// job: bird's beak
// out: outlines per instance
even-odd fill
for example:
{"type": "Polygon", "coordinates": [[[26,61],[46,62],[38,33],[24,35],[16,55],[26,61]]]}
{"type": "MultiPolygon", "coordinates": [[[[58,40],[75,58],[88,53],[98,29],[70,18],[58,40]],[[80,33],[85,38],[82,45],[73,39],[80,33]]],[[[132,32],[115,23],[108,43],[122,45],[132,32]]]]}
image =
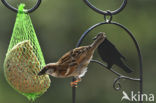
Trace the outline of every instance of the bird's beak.
{"type": "Polygon", "coordinates": [[[46,74],[46,69],[43,68],[38,74],[38,76],[40,76],[46,74]]]}
{"type": "Polygon", "coordinates": [[[38,73],[38,77],[39,76],[43,75],[41,71],[38,73]]]}

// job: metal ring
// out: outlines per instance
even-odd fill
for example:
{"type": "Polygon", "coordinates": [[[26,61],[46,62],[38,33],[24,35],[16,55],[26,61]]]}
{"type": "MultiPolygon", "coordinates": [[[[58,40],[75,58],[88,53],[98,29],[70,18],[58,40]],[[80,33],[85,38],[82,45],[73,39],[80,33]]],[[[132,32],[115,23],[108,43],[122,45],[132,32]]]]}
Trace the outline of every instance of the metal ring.
{"type": "MultiPolygon", "coordinates": [[[[18,11],[18,9],[12,6],[5,0],[1,0],[4,5],[8,8],[17,13],[18,11]]],[[[36,10],[40,5],[42,0],[38,0],[38,1],[34,7],[30,9],[26,10],[26,13],[30,13],[36,10]]]]}
{"type": "MultiPolygon", "coordinates": [[[[93,10],[98,13],[104,15],[108,15],[110,14],[106,11],[101,10],[97,8],[93,5],[87,0],[83,0],[85,3],[87,5],[93,10]]],[[[124,0],[121,6],[119,6],[121,7],[113,11],[110,11],[112,15],[114,15],[122,11],[125,7],[127,3],[127,0],[124,0]]]]}

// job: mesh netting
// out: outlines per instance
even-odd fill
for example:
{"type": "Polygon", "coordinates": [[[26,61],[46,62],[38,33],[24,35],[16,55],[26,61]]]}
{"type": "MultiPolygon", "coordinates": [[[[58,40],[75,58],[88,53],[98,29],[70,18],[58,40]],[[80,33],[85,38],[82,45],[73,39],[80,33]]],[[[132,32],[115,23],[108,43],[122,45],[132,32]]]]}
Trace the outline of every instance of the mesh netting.
{"type": "Polygon", "coordinates": [[[4,67],[5,76],[10,85],[16,90],[24,95],[30,100],[34,100],[39,96],[44,93],[48,89],[50,85],[50,81],[49,76],[39,76],[37,75],[38,73],[45,64],[44,58],[34,29],[29,15],[25,13],[24,12],[24,4],[19,5],[19,9],[14,27],[13,32],[9,46],[8,51],[5,58],[4,67]]]}

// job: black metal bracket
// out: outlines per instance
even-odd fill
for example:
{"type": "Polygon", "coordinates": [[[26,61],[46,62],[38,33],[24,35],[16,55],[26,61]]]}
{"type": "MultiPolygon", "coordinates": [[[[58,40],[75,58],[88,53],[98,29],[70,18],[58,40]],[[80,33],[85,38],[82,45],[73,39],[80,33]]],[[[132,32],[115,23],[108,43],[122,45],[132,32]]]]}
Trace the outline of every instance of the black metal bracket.
{"type": "MultiPolygon", "coordinates": [[[[87,0],[82,0],[84,1],[87,6],[88,4],[88,8],[89,7],[96,12],[103,15],[108,15],[110,14],[106,11],[101,10],[97,8],[93,5],[87,0]]],[[[123,2],[121,6],[117,9],[113,11],[111,11],[109,12],[113,15],[117,14],[123,10],[126,6],[127,2],[127,0],[123,0],[123,2]]]]}
{"type": "Polygon", "coordinates": [[[135,81],[139,81],[141,80],[137,78],[133,78],[125,76],[117,72],[112,69],[108,69],[107,66],[106,66],[101,62],[97,60],[91,60],[91,62],[95,63],[99,63],[98,64],[104,67],[113,73],[118,76],[114,81],[113,86],[115,90],[121,90],[121,86],[120,82],[117,82],[121,79],[126,79],[135,81]]]}
{"type": "MultiPolygon", "coordinates": [[[[12,6],[5,0],[1,0],[4,5],[9,9],[17,13],[18,11],[18,9],[12,6]]],[[[30,9],[29,9],[24,12],[28,13],[31,13],[37,9],[40,5],[42,0],[38,0],[35,6],[30,9]]]]}
{"type": "MultiPolygon", "coordinates": [[[[114,73],[114,74],[118,76],[114,81],[113,86],[115,90],[121,90],[121,85],[119,81],[121,79],[125,79],[135,81],[139,81],[140,85],[140,94],[143,94],[143,72],[142,61],[142,57],[140,49],[136,39],[135,38],[131,32],[124,26],[116,22],[114,22],[112,21],[113,17],[113,15],[117,14],[122,11],[125,7],[127,3],[127,0],[123,0],[123,2],[121,6],[117,10],[113,11],[108,11],[110,10],[104,11],[103,11],[99,9],[94,6],[87,0],[83,0],[88,7],[89,7],[96,12],[100,14],[104,15],[104,22],[101,22],[96,24],[92,26],[83,33],[78,42],[76,46],[77,47],[79,47],[82,43],[82,42],[84,39],[89,33],[91,31],[97,27],[103,25],[108,24],[115,25],[123,29],[130,37],[133,41],[134,43],[138,54],[139,64],[140,73],[139,78],[133,78],[126,76],[123,75],[117,72],[112,69],[107,69],[109,70],[114,73]]],[[[76,88],[74,87],[72,88],[73,98],[73,103],[76,103],[76,99],[75,101],[76,95],[76,88]]],[[[98,64],[99,64],[104,67],[107,68],[104,64],[97,60],[92,60],[90,61],[98,64]]],[[[142,98],[140,95],[140,100],[142,100],[142,98]]],[[[73,78],[73,82],[75,79],[76,78],[73,78]]],[[[141,103],[142,103],[142,101],[138,102],[141,103]]]]}

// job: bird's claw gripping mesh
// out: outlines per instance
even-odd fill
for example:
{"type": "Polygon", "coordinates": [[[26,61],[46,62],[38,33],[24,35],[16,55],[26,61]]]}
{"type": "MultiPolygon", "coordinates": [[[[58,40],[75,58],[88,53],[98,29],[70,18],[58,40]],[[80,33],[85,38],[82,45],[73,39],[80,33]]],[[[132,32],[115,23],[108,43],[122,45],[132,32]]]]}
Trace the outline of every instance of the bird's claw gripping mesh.
{"type": "Polygon", "coordinates": [[[13,32],[6,57],[4,63],[4,70],[5,76],[9,84],[16,90],[27,97],[30,100],[34,100],[39,96],[45,92],[46,92],[50,85],[50,81],[49,76],[43,75],[45,76],[38,76],[38,73],[45,64],[44,58],[42,52],[37,38],[29,15],[24,13],[24,4],[21,4],[19,7],[19,12],[18,12],[14,28],[13,32]]]}

